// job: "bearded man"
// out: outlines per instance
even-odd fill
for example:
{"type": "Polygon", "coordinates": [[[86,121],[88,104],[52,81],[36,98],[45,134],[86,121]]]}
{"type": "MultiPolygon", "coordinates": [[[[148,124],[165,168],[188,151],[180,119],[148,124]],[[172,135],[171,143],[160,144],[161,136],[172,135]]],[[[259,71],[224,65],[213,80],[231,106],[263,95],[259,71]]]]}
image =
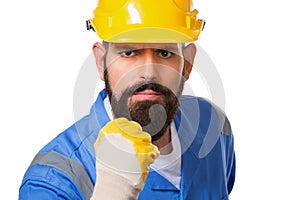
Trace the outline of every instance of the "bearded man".
{"type": "Polygon", "coordinates": [[[204,25],[204,20],[196,20],[197,10],[191,10],[191,1],[173,0],[160,1],[122,0],[111,2],[107,0],[100,0],[94,14],[94,18],[88,21],[88,28],[94,30],[103,41],[93,44],[93,52],[101,80],[105,82],[105,87],[100,93],[89,114],[77,122],[54,139],[36,155],[25,175],[20,190],[19,199],[104,199],[123,200],[138,199],[142,200],[161,199],[223,200],[228,199],[234,183],[235,175],[235,159],[232,130],[226,115],[220,109],[204,99],[199,97],[182,95],[185,84],[191,73],[197,49],[192,42],[196,40],[204,25]]]}

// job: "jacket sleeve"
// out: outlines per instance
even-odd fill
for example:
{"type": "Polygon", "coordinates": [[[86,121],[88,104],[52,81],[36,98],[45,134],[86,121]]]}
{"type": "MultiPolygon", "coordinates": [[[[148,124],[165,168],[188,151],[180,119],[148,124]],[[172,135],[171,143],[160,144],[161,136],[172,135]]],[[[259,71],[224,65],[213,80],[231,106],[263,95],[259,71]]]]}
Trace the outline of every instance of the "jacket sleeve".
{"type": "Polygon", "coordinates": [[[71,200],[72,198],[59,189],[55,187],[48,183],[39,181],[29,180],[25,182],[20,189],[19,198],[19,200],[39,199],[41,200],[44,199],[54,200],[57,199],[62,200],[62,199],[66,200],[69,199],[71,200]]]}
{"type": "Polygon", "coordinates": [[[218,115],[219,121],[220,122],[221,136],[223,139],[225,150],[226,167],[227,183],[227,188],[228,194],[230,194],[233,188],[235,179],[236,167],[236,163],[234,147],[234,138],[230,122],[227,117],[224,111],[216,105],[212,103],[212,105],[216,111],[218,115]]]}
{"type": "Polygon", "coordinates": [[[81,200],[85,199],[84,197],[78,189],[76,185],[72,181],[71,179],[62,172],[52,167],[45,166],[41,165],[36,165],[29,168],[25,174],[19,191],[19,200],[28,200],[37,199],[44,200],[42,199],[53,200],[81,200]]]}
{"type": "Polygon", "coordinates": [[[231,135],[224,135],[225,139],[226,147],[226,155],[227,173],[227,186],[228,194],[230,194],[233,188],[235,180],[236,166],[236,161],[234,149],[234,141],[233,134],[229,134],[231,135]]]}
{"type": "Polygon", "coordinates": [[[222,136],[225,137],[224,142],[225,140],[226,151],[225,149],[226,154],[227,180],[227,186],[228,194],[230,194],[233,188],[234,183],[235,179],[235,170],[236,164],[234,146],[234,138],[231,127],[230,123],[226,115],[224,113],[224,122],[222,127],[222,136]]]}

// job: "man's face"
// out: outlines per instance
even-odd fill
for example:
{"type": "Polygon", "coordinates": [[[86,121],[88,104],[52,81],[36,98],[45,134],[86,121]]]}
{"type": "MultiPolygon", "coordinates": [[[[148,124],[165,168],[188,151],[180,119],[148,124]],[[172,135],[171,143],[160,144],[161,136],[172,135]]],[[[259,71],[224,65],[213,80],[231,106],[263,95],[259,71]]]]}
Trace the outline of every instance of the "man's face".
{"type": "Polygon", "coordinates": [[[130,43],[106,43],[106,53],[103,60],[103,76],[105,83],[106,90],[110,100],[113,114],[115,118],[121,117],[125,117],[131,120],[137,121],[142,126],[144,131],[148,132],[152,137],[153,142],[163,135],[175,116],[179,105],[179,100],[182,92],[185,79],[185,68],[183,54],[183,48],[182,44],[152,44],[130,43]]]}

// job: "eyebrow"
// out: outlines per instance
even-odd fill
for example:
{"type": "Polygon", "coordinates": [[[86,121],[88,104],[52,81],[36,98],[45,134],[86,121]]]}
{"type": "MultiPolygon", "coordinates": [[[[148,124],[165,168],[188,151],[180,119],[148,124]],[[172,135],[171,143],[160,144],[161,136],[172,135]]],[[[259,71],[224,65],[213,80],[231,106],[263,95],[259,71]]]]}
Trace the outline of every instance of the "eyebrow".
{"type": "MultiPolygon", "coordinates": [[[[123,46],[123,44],[121,45],[115,44],[113,48],[118,51],[123,51],[138,50],[145,49],[149,47],[143,48],[145,47],[137,47],[133,45],[124,44],[123,46]]],[[[158,48],[150,47],[150,49],[159,50],[164,50],[172,52],[178,52],[179,50],[179,48],[177,46],[175,47],[167,45],[163,45],[165,46],[156,47],[158,48]]]]}
{"type": "Polygon", "coordinates": [[[136,47],[128,45],[114,45],[114,47],[113,48],[118,51],[126,51],[138,49],[136,47]]]}
{"type": "Polygon", "coordinates": [[[179,52],[180,48],[179,47],[167,46],[163,46],[165,47],[158,48],[156,49],[167,50],[165,51],[175,52],[179,52]]]}

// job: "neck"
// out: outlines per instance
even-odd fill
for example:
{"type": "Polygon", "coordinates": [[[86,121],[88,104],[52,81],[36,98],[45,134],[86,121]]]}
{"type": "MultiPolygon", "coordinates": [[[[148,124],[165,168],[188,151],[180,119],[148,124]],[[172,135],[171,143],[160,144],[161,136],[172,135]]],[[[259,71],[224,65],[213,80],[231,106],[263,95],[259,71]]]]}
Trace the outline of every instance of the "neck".
{"type": "Polygon", "coordinates": [[[169,126],[164,134],[158,139],[152,142],[153,144],[157,146],[159,150],[161,155],[166,155],[172,152],[173,149],[171,141],[171,130],[170,126],[169,126]]]}

